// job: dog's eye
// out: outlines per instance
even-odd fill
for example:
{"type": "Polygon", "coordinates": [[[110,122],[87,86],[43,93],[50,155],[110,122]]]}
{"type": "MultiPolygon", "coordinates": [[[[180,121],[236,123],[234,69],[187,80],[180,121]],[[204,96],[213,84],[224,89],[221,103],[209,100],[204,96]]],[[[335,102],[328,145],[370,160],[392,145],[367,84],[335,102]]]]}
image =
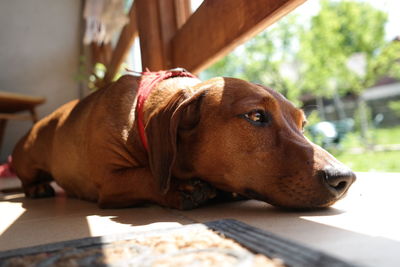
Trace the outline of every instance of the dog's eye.
{"type": "Polygon", "coordinates": [[[261,110],[254,110],[247,113],[243,114],[243,117],[248,121],[257,126],[262,126],[266,124],[270,121],[270,119],[268,115],[265,111],[261,110]]]}

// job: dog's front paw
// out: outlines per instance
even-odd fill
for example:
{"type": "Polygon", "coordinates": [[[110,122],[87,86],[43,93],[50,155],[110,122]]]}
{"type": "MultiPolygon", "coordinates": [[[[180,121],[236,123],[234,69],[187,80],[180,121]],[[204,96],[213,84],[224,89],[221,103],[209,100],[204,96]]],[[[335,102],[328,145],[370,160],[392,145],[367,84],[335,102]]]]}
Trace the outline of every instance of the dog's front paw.
{"type": "Polygon", "coordinates": [[[53,197],[55,194],[55,192],[51,185],[47,183],[41,183],[43,184],[38,184],[25,187],[24,190],[26,196],[30,198],[38,198],[53,197]]]}
{"type": "Polygon", "coordinates": [[[200,206],[216,196],[216,189],[209,184],[200,180],[196,179],[192,179],[190,180],[183,180],[176,183],[173,190],[169,192],[167,199],[167,206],[173,208],[184,210],[188,210],[193,209],[200,206]]]}
{"type": "Polygon", "coordinates": [[[209,200],[214,198],[216,195],[216,189],[209,184],[200,180],[194,179],[188,181],[188,183],[181,184],[178,190],[181,194],[182,198],[182,203],[181,210],[189,210],[197,207],[205,203],[209,200]]]}

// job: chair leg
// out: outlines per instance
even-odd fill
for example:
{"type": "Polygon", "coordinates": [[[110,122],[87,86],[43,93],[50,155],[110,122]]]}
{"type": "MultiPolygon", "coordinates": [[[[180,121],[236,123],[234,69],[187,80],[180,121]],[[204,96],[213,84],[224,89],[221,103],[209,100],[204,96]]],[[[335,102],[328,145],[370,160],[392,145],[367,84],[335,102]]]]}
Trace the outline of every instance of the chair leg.
{"type": "Polygon", "coordinates": [[[7,120],[5,119],[0,119],[0,152],[2,147],[3,141],[3,139],[4,135],[7,122],[7,120]]]}
{"type": "Polygon", "coordinates": [[[38,116],[36,111],[35,108],[33,108],[28,111],[30,112],[33,123],[36,123],[38,120],[38,116]]]}

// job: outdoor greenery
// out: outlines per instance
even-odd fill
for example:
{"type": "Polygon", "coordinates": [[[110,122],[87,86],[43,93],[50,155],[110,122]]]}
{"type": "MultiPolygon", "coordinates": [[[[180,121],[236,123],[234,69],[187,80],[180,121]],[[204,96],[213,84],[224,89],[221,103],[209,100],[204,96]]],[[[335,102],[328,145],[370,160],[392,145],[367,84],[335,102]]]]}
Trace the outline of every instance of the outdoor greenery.
{"type": "MultiPolygon", "coordinates": [[[[396,126],[398,127],[386,128],[370,129],[371,136],[371,140],[374,145],[387,145],[400,144],[400,126],[396,126]]],[[[358,133],[359,132],[352,132],[348,133],[346,137],[342,143],[344,149],[348,149],[358,147],[364,147],[363,141],[358,133]]],[[[400,168],[400,163],[399,166],[400,168]]]]}
{"type": "MultiPolygon", "coordinates": [[[[370,129],[369,134],[370,139],[369,144],[370,148],[368,147],[358,131],[347,133],[339,145],[326,147],[326,149],[338,159],[356,171],[377,171],[400,172],[400,166],[399,162],[400,156],[400,151],[396,151],[394,145],[400,145],[400,126],[389,128],[374,128],[370,129]]],[[[309,127],[306,127],[305,135],[311,140],[321,145],[317,140],[313,140],[309,132],[309,127]]]]}
{"type": "Polygon", "coordinates": [[[353,170],[357,172],[367,172],[371,171],[382,172],[400,172],[399,161],[400,155],[400,151],[394,151],[376,152],[371,151],[360,154],[341,153],[333,154],[336,158],[348,166],[353,170]]]}
{"type": "Polygon", "coordinates": [[[266,84],[279,91],[292,101],[297,102],[300,95],[310,91],[317,96],[331,96],[338,93],[343,95],[349,92],[358,92],[372,85],[383,76],[400,77],[400,64],[397,59],[400,52],[400,42],[386,42],[383,35],[388,15],[365,2],[353,1],[334,1],[322,0],[320,12],[308,21],[294,13],[283,18],[275,25],[261,33],[203,72],[201,77],[208,78],[218,75],[223,76],[232,76],[255,82],[266,84]]]}
{"type": "MultiPolygon", "coordinates": [[[[323,98],[330,98],[334,100],[340,119],[347,118],[346,114],[340,108],[340,97],[350,93],[356,96],[367,88],[372,86],[383,77],[390,77],[400,79],[400,41],[385,40],[385,24],[387,20],[387,14],[364,1],[348,1],[320,0],[320,12],[309,19],[295,12],[285,17],[268,29],[238,48],[202,73],[201,78],[209,78],[215,76],[230,76],[264,84],[280,92],[299,106],[303,104],[299,99],[306,94],[316,97],[317,102],[323,98]]],[[[373,152],[373,145],[400,144],[400,127],[385,129],[375,129],[365,132],[371,112],[361,101],[358,105],[361,109],[355,112],[355,132],[347,134],[340,147],[331,151],[337,158],[358,171],[400,171],[400,151],[386,152],[373,152]],[[354,153],[357,149],[363,153],[354,153]]],[[[309,116],[309,126],[325,118],[323,107],[309,116]]],[[[400,112],[400,101],[392,101],[389,105],[394,112],[400,112]]]]}
{"type": "Polygon", "coordinates": [[[390,101],[389,104],[390,109],[392,109],[399,118],[400,116],[400,100],[396,100],[398,101],[390,101]]]}
{"type": "MultiPolygon", "coordinates": [[[[340,149],[329,151],[341,161],[356,171],[377,171],[400,172],[400,166],[399,162],[400,156],[400,151],[381,151],[365,150],[363,141],[358,132],[353,132],[346,135],[341,145],[340,149]],[[351,152],[356,148],[362,148],[357,152],[351,152]]],[[[370,130],[373,145],[389,149],[391,145],[395,145],[400,143],[400,126],[391,128],[373,129],[370,130]]]]}

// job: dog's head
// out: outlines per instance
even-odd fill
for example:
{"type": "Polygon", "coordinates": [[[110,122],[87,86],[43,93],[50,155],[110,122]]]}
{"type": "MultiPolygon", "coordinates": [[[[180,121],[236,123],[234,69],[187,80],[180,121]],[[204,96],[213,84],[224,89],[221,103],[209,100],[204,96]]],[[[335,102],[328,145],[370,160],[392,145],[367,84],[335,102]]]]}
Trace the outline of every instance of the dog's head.
{"type": "Polygon", "coordinates": [[[168,188],[170,177],[187,178],[199,178],[222,190],[238,193],[256,199],[262,200],[274,205],[293,208],[309,208],[330,206],[344,195],[355,179],[355,174],[326,151],[313,143],[304,136],[303,129],[306,120],[303,112],[278,93],[266,87],[232,78],[215,78],[196,85],[193,94],[178,93],[173,97],[168,105],[151,117],[146,128],[150,147],[150,164],[154,175],[158,177],[162,188],[168,188]]]}

